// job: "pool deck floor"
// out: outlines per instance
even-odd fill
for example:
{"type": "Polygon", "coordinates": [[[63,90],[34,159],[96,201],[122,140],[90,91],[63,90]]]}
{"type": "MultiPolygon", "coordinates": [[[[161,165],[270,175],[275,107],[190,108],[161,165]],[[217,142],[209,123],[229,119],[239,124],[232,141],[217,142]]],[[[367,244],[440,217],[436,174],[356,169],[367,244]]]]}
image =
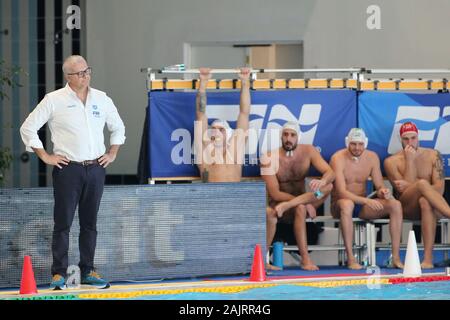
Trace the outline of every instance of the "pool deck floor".
{"type": "MultiPolygon", "coordinates": [[[[6,288],[0,289],[0,299],[7,299],[23,297],[55,296],[99,294],[114,294],[140,292],[150,290],[157,291],[199,289],[211,288],[232,287],[250,288],[265,285],[274,285],[311,282],[338,281],[351,280],[361,280],[368,279],[375,272],[368,269],[356,270],[350,270],[344,267],[336,267],[322,266],[319,271],[307,271],[303,270],[298,267],[289,267],[279,271],[268,271],[266,281],[261,282],[249,281],[249,274],[243,275],[215,276],[184,279],[151,280],[135,281],[128,281],[112,282],[110,289],[99,289],[89,286],[82,286],[76,289],[54,290],[49,290],[48,285],[42,286],[38,286],[38,293],[33,295],[19,295],[19,288],[6,288]]],[[[402,270],[390,268],[379,268],[379,279],[385,279],[402,277],[402,270]]],[[[423,275],[430,276],[441,276],[445,275],[445,268],[435,268],[422,271],[423,275]]]]}

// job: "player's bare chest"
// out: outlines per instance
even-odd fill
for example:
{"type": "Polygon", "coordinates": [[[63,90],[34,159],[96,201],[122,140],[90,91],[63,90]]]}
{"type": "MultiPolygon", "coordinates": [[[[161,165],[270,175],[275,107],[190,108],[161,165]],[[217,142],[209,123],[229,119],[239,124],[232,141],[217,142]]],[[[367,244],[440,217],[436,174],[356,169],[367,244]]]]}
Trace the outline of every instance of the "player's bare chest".
{"type": "MultiPolygon", "coordinates": [[[[417,178],[422,179],[428,179],[431,177],[432,173],[432,162],[428,157],[422,156],[414,160],[413,164],[413,168],[417,175],[417,178]]],[[[402,176],[406,175],[407,166],[407,162],[403,159],[399,162],[398,167],[398,169],[402,176]]]]}
{"type": "Polygon", "coordinates": [[[365,181],[371,173],[371,169],[370,164],[366,163],[361,163],[358,161],[349,161],[351,160],[347,161],[344,167],[344,176],[348,179],[346,180],[357,181],[365,181]]]}
{"type": "Polygon", "coordinates": [[[294,158],[290,159],[287,157],[285,158],[280,158],[280,162],[279,169],[277,175],[278,180],[284,182],[294,180],[299,180],[303,179],[306,175],[310,167],[310,161],[306,159],[298,158],[294,158]]]}

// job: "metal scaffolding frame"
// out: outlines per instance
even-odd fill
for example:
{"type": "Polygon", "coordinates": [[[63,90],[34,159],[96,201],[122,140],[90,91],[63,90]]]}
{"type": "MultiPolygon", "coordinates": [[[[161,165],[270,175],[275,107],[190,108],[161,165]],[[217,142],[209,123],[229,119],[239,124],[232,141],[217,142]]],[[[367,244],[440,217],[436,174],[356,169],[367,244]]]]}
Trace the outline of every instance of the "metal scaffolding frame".
{"type": "MultiPolygon", "coordinates": [[[[369,90],[391,90],[395,91],[404,90],[440,90],[448,93],[448,81],[446,77],[422,79],[420,75],[450,75],[450,69],[380,69],[358,68],[319,68],[315,69],[251,69],[251,88],[256,90],[261,89],[342,89],[369,90]],[[305,74],[309,73],[322,74],[347,74],[347,77],[337,78],[311,78],[305,77],[282,79],[258,79],[258,75],[267,73],[280,73],[305,74]],[[393,77],[378,79],[371,79],[367,77],[378,75],[389,75],[393,77]],[[398,75],[416,75],[417,78],[406,79],[398,75]]],[[[168,79],[167,76],[177,75],[181,77],[199,74],[199,69],[176,70],[170,69],[157,69],[148,67],[140,69],[142,73],[146,73],[147,90],[193,90],[198,89],[198,79],[168,79]],[[157,75],[162,75],[162,78],[157,79],[157,75]]],[[[208,83],[208,89],[229,90],[240,88],[240,79],[210,79],[208,83]]],[[[211,74],[222,74],[236,75],[241,71],[237,69],[211,69],[211,74]]]]}

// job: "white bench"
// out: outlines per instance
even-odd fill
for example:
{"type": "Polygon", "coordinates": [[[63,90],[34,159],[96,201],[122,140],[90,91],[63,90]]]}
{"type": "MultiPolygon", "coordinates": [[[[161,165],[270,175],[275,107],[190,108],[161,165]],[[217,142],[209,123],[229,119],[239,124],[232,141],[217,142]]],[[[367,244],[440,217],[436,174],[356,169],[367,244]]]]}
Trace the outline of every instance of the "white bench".
{"type": "MultiPolygon", "coordinates": [[[[354,228],[354,240],[353,249],[359,262],[365,265],[373,265],[375,262],[375,257],[371,256],[372,248],[375,245],[370,237],[372,233],[371,229],[373,226],[370,221],[357,218],[353,218],[354,228]]],[[[339,251],[339,264],[342,264],[345,250],[345,247],[340,236],[339,236],[337,245],[308,245],[308,251],[339,251]]],[[[309,218],[305,220],[308,223],[323,223],[328,222],[335,223],[339,223],[340,219],[335,219],[331,216],[317,216],[314,220],[309,218]]],[[[293,254],[298,254],[298,247],[294,245],[288,245],[283,247],[283,250],[293,254]]]]}
{"type": "MultiPolygon", "coordinates": [[[[450,244],[449,231],[450,219],[446,218],[442,218],[436,221],[441,227],[441,244],[434,244],[433,250],[440,250],[444,251],[444,260],[448,260],[448,252],[450,249],[450,244]]],[[[378,244],[375,240],[375,245],[371,248],[372,252],[371,255],[375,256],[376,250],[391,250],[391,244],[378,244]]],[[[376,224],[389,224],[389,219],[376,219],[371,221],[371,224],[375,225],[376,224]]],[[[404,223],[409,222],[414,224],[412,225],[420,225],[420,220],[408,220],[407,219],[403,220],[404,223]]],[[[376,239],[376,232],[375,228],[372,228],[368,231],[372,233],[372,237],[376,239]]],[[[423,250],[423,244],[418,244],[417,246],[419,250],[423,250]]],[[[406,245],[402,244],[404,245],[400,245],[400,249],[406,249],[406,245]]],[[[417,241],[421,239],[416,239],[417,241]]]]}
{"type": "MultiPolygon", "coordinates": [[[[386,219],[365,220],[357,218],[353,218],[354,228],[354,240],[353,249],[356,255],[358,262],[366,266],[374,266],[377,264],[376,257],[376,250],[391,250],[391,245],[379,244],[376,241],[376,232],[375,224],[388,224],[390,220],[386,219]]],[[[450,246],[449,229],[450,219],[443,218],[436,222],[441,225],[441,244],[435,244],[434,250],[444,250],[444,259],[448,259],[448,250],[450,250],[450,246]]],[[[308,245],[308,251],[339,251],[339,265],[343,263],[345,252],[345,248],[339,231],[338,243],[334,245],[308,245]]],[[[340,219],[335,219],[331,216],[318,216],[313,220],[309,218],[305,221],[308,223],[323,223],[327,222],[336,223],[340,223],[340,219]]],[[[292,254],[298,255],[298,247],[294,245],[283,246],[283,250],[292,254]]],[[[414,224],[420,224],[420,221],[405,220],[402,222],[411,222],[414,224]]],[[[418,248],[423,250],[423,245],[418,244],[418,248]]],[[[401,249],[406,249],[406,245],[401,245],[401,249]]]]}

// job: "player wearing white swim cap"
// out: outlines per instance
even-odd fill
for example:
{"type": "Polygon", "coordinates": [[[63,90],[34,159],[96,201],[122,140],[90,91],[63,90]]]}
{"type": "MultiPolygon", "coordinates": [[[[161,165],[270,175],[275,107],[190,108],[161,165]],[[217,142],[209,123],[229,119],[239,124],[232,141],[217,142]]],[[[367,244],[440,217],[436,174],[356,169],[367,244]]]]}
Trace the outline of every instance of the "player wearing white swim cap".
{"type": "Polygon", "coordinates": [[[368,139],[363,129],[357,128],[352,128],[345,139],[346,148],[337,151],[332,157],[330,163],[336,175],[331,201],[331,212],[333,217],[341,220],[341,227],[348,260],[347,265],[349,269],[362,269],[362,267],[354,257],[353,252],[353,217],[369,220],[390,217],[390,233],[392,241],[392,267],[403,268],[399,253],[402,222],[402,207],[399,201],[392,197],[389,189],[385,187],[380,167],[380,161],[376,153],[366,149],[368,145],[368,139]],[[373,190],[367,190],[366,182],[370,176],[377,191],[371,196],[366,196],[373,190]]]}
{"type": "Polygon", "coordinates": [[[251,104],[250,85],[250,78],[251,70],[248,68],[241,68],[239,74],[241,91],[239,113],[236,125],[236,130],[231,129],[227,121],[216,119],[208,128],[208,119],[206,115],[207,100],[206,91],[211,74],[211,70],[207,68],[199,68],[199,88],[196,100],[196,123],[194,127],[195,137],[196,163],[199,169],[203,182],[240,182],[242,175],[242,166],[245,161],[245,147],[248,134],[249,124],[249,117],[251,104]]]}
{"type": "Polygon", "coordinates": [[[360,158],[365,149],[367,148],[368,144],[368,139],[363,129],[359,128],[352,128],[345,139],[345,143],[348,150],[351,154],[354,161],[359,161],[360,158]]]}
{"type": "MultiPolygon", "coordinates": [[[[264,154],[261,158],[261,176],[266,183],[268,202],[266,210],[266,242],[269,247],[274,239],[277,223],[281,220],[293,223],[294,232],[301,259],[300,267],[305,270],[314,271],[319,269],[309,255],[307,239],[306,220],[307,216],[313,219],[317,216],[316,209],[322,205],[331,192],[334,179],[334,174],[331,168],[312,144],[299,144],[300,132],[299,124],[295,122],[287,122],[281,129],[281,146],[264,154]],[[310,179],[308,184],[306,180],[310,168],[315,168],[322,176],[310,179]]],[[[271,270],[278,270],[278,266],[273,266],[269,263],[266,267],[271,270]]]]}
{"type": "Polygon", "coordinates": [[[286,152],[286,156],[291,157],[293,156],[294,151],[296,148],[299,140],[300,134],[299,126],[298,123],[292,122],[287,122],[282,128],[282,138],[281,136],[282,143],[282,147],[286,152]]]}
{"type": "Polygon", "coordinates": [[[223,120],[214,120],[210,127],[211,131],[210,137],[211,141],[213,141],[216,147],[221,147],[226,148],[231,139],[233,134],[233,130],[229,125],[227,121],[223,120]]]}

